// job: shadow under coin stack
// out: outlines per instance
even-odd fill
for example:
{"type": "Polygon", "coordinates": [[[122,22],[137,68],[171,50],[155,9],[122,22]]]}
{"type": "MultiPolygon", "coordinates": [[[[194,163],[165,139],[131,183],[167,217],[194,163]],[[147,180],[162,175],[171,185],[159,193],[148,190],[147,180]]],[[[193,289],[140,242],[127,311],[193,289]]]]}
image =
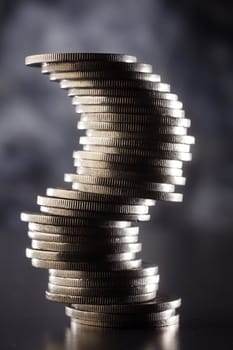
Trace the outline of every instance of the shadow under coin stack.
{"type": "Polygon", "coordinates": [[[141,245],[138,241],[139,228],[135,223],[149,220],[148,208],[156,204],[156,200],[182,202],[182,194],[174,192],[176,186],[185,185],[182,169],[182,162],[191,160],[190,145],[194,143],[194,138],[187,135],[187,130],[190,126],[190,120],[185,118],[185,114],[177,95],[170,92],[170,86],[160,82],[160,76],[152,73],[151,65],[137,63],[135,57],[118,54],[64,53],[35,55],[26,58],[26,65],[41,66],[43,74],[49,74],[50,80],[60,82],[60,87],[66,89],[79,116],[78,129],[86,129],[85,136],[79,138],[84,149],[74,152],[74,164],[77,169],[74,174],[65,174],[65,182],[72,182],[72,189],[48,188],[45,196],[38,196],[39,214],[23,213],[22,220],[28,222],[29,236],[32,240],[32,248],[26,251],[27,257],[32,259],[32,266],[49,269],[49,282],[46,294],[47,299],[67,304],[66,313],[71,319],[71,324],[74,328],[79,324],[103,327],[163,327],[179,324],[179,315],[175,312],[181,303],[180,299],[157,296],[159,281],[158,268],[144,263],[136,256],[141,250],[141,245]]]}

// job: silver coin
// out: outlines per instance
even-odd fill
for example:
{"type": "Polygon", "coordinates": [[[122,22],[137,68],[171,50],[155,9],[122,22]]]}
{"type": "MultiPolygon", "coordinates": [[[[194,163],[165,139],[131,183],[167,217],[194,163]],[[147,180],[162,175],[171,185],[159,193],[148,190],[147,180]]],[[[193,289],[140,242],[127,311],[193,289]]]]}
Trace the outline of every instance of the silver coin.
{"type": "MultiPolygon", "coordinates": [[[[158,107],[170,108],[175,109],[182,109],[183,105],[180,101],[176,101],[163,99],[152,98],[152,97],[148,98],[147,99],[145,95],[143,98],[127,97],[118,97],[98,96],[74,96],[72,99],[72,104],[75,105],[116,105],[120,104],[127,105],[152,105],[158,107]]],[[[153,75],[148,75],[151,76],[153,75]]]]}
{"type": "MultiPolygon", "coordinates": [[[[81,175],[94,176],[98,176],[106,178],[112,178],[110,177],[121,178],[126,178],[127,180],[136,181],[139,179],[149,182],[158,182],[171,184],[176,185],[185,185],[187,179],[181,176],[174,176],[159,174],[159,173],[158,169],[153,169],[148,173],[146,175],[139,172],[133,172],[121,171],[109,169],[97,169],[77,167],[77,174],[81,175]]],[[[169,168],[167,169],[171,169],[173,168],[169,168]]],[[[180,172],[180,169],[176,169],[179,170],[180,172]]]]}
{"type": "Polygon", "coordinates": [[[109,202],[113,202],[117,204],[138,205],[149,206],[153,206],[155,205],[155,201],[148,199],[135,198],[131,198],[119,196],[114,196],[116,197],[106,195],[96,194],[91,194],[87,192],[78,191],[56,188],[48,188],[46,192],[46,195],[52,197],[68,199],[80,200],[80,201],[109,202]]]}
{"type": "Polygon", "coordinates": [[[131,268],[119,271],[109,271],[105,270],[101,271],[83,271],[80,269],[72,269],[63,271],[63,269],[50,269],[49,272],[50,276],[53,276],[67,278],[83,278],[91,280],[92,279],[100,279],[105,278],[111,280],[116,280],[124,278],[130,279],[135,278],[141,278],[150,277],[158,274],[158,266],[149,264],[144,262],[141,265],[141,260],[137,260],[128,262],[130,265],[133,261],[135,266],[132,264],[131,268]]]}
{"type": "Polygon", "coordinates": [[[134,321],[130,320],[129,322],[119,322],[121,321],[109,323],[111,322],[109,322],[89,320],[83,320],[77,319],[79,320],[72,318],[71,321],[71,328],[75,330],[76,327],[80,324],[97,327],[116,328],[134,328],[138,327],[141,328],[145,327],[146,328],[150,327],[157,328],[161,328],[173,326],[179,324],[179,315],[174,315],[167,319],[163,320],[152,321],[152,320],[148,321],[142,320],[144,321],[137,320],[139,321],[134,321]]]}
{"type": "Polygon", "coordinates": [[[64,177],[65,181],[68,182],[78,183],[91,184],[103,186],[113,186],[126,187],[130,189],[138,188],[142,188],[144,189],[162,192],[174,192],[175,187],[174,186],[174,185],[163,183],[153,183],[141,182],[137,184],[133,183],[129,180],[121,178],[120,179],[114,178],[108,178],[91,176],[74,174],[65,174],[64,177]]]}
{"type": "Polygon", "coordinates": [[[139,232],[139,226],[117,227],[109,227],[108,223],[104,226],[98,226],[94,225],[88,227],[75,225],[59,226],[50,225],[32,222],[29,222],[28,226],[30,231],[36,231],[55,234],[68,235],[79,236],[79,235],[87,237],[95,235],[95,237],[99,237],[106,236],[110,237],[133,236],[137,236],[139,232]]]}
{"type": "Polygon", "coordinates": [[[153,98],[169,100],[176,101],[178,100],[178,96],[175,94],[168,92],[164,92],[152,90],[151,91],[147,89],[130,89],[124,88],[126,89],[118,88],[97,88],[91,87],[89,88],[72,88],[68,89],[68,96],[72,97],[75,96],[107,96],[118,97],[116,96],[123,97],[137,97],[141,98],[144,97],[149,98],[149,97],[153,98]]]}
{"type": "Polygon", "coordinates": [[[139,89],[156,91],[161,92],[170,93],[170,85],[168,84],[163,83],[159,82],[154,82],[139,80],[102,80],[98,79],[96,80],[61,80],[60,82],[60,86],[62,89],[79,88],[93,88],[110,89],[114,88],[115,89],[139,89]]]}
{"type": "MultiPolygon", "coordinates": [[[[159,170],[158,172],[157,169],[153,169],[149,172],[146,175],[139,172],[125,171],[116,170],[108,169],[85,168],[78,166],[77,170],[77,174],[81,175],[92,176],[98,176],[102,177],[107,178],[115,177],[116,179],[121,178],[127,178],[127,180],[136,181],[137,183],[138,179],[140,179],[144,181],[151,182],[158,182],[170,184],[175,185],[185,185],[186,181],[186,178],[181,176],[174,176],[159,174],[159,170]]],[[[167,169],[171,169],[173,168],[169,168],[167,169]]],[[[179,170],[180,172],[180,169],[176,169],[179,170]]]]}
{"type": "Polygon", "coordinates": [[[94,152],[96,156],[95,160],[96,159],[107,160],[111,160],[109,154],[120,155],[125,155],[122,158],[129,156],[134,158],[135,164],[139,159],[136,157],[141,157],[144,162],[146,157],[153,160],[153,158],[157,158],[161,157],[163,159],[186,161],[190,161],[192,158],[192,154],[187,152],[182,152],[165,150],[159,149],[161,150],[144,150],[132,148],[104,146],[94,145],[84,145],[82,150],[89,152],[94,152]]]}
{"type": "Polygon", "coordinates": [[[103,220],[106,218],[106,214],[108,214],[109,220],[116,220],[123,221],[121,220],[138,221],[149,221],[150,219],[150,215],[148,214],[130,214],[106,212],[96,212],[84,210],[83,211],[79,210],[65,209],[61,208],[57,208],[44,206],[40,206],[40,210],[42,213],[46,213],[52,215],[59,215],[63,217],[86,218],[90,218],[90,220],[95,219],[103,220]]]}
{"type": "Polygon", "coordinates": [[[100,146],[95,149],[100,152],[108,152],[107,146],[114,147],[125,147],[131,149],[133,147],[132,154],[134,150],[134,147],[138,147],[142,150],[153,150],[172,151],[186,153],[190,152],[190,145],[181,143],[175,143],[163,142],[158,140],[157,142],[151,140],[145,139],[139,139],[117,138],[105,137],[83,136],[80,139],[80,144],[85,145],[84,150],[94,150],[94,147],[90,148],[89,145],[100,146]]]}
{"type": "Polygon", "coordinates": [[[79,320],[100,321],[107,322],[111,323],[128,321],[129,322],[140,320],[140,321],[144,320],[145,321],[151,321],[166,320],[172,316],[176,314],[174,309],[169,309],[161,311],[156,311],[148,313],[140,313],[124,314],[120,313],[118,314],[104,313],[85,311],[73,308],[72,306],[67,306],[66,309],[66,315],[71,318],[79,320]]]}
{"type": "Polygon", "coordinates": [[[57,62],[61,63],[66,62],[90,61],[98,61],[121,62],[132,63],[136,62],[136,57],[128,55],[116,54],[89,53],[51,53],[49,54],[40,54],[28,56],[26,57],[25,62],[26,65],[36,66],[40,66],[42,63],[57,62]]]}
{"type": "MultiPolygon", "coordinates": [[[[78,166],[77,172],[79,174],[104,177],[117,177],[115,178],[122,177],[127,179],[141,176],[139,177],[144,177],[144,179],[147,179],[148,175],[151,175],[153,179],[153,175],[170,176],[175,176],[179,177],[183,175],[183,173],[182,169],[178,168],[165,168],[159,167],[152,169],[150,169],[150,174],[145,174],[145,169],[136,169],[129,171],[127,169],[123,170],[119,169],[119,168],[115,163],[115,170],[114,168],[112,169],[109,165],[109,167],[105,169],[88,167],[78,166]]],[[[108,204],[111,206],[112,202],[108,204]]],[[[40,204],[44,204],[42,203],[37,203],[40,204]]]]}
{"type": "MultiPolygon", "coordinates": [[[[145,142],[145,145],[147,145],[147,142],[150,143],[150,141],[148,141],[149,135],[145,134],[140,134],[128,132],[117,131],[95,130],[91,129],[86,131],[86,136],[88,137],[107,138],[122,139],[126,139],[135,142],[136,140],[139,142],[145,142]]],[[[180,144],[185,144],[190,145],[195,143],[195,138],[191,136],[187,135],[168,135],[170,134],[162,135],[156,135],[156,132],[151,139],[152,144],[153,143],[164,142],[180,144]]]]}
{"type": "Polygon", "coordinates": [[[32,248],[40,250],[60,252],[71,252],[83,254],[86,253],[106,253],[110,254],[113,253],[122,253],[126,252],[133,253],[139,253],[142,247],[140,243],[122,243],[124,244],[116,243],[109,243],[105,242],[97,243],[93,246],[85,244],[79,243],[52,242],[37,240],[33,239],[31,243],[32,248]]]}
{"type": "Polygon", "coordinates": [[[174,297],[162,297],[160,296],[148,302],[137,304],[133,304],[111,305],[80,305],[78,304],[72,305],[73,307],[83,311],[103,313],[117,314],[121,313],[125,314],[146,313],[160,312],[166,310],[179,308],[181,305],[181,299],[174,297]]]}
{"type": "Polygon", "coordinates": [[[75,112],[80,114],[85,113],[130,113],[128,114],[134,113],[138,114],[139,113],[160,115],[177,118],[185,118],[185,114],[184,110],[180,109],[175,109],[163,107],[152,105],[153,106],[145,105],[123,105],[118,104],[112,105],[86,105],[82,104],[84,105],[75,105],[75,112]]]}
{"type": "Polygon", "coordinates": [[[127,270],[136,269],[141,266],[141,259],[128,260],[124,261],[115,261],[103,263],[79,262],[63,261],[41,260],[43,259],[32,258],[31,262],[33,267],[40,268],[64,270],[67,272],[68,269],[72,271],[74,270],[83,273],[83,274],[96,271],[98,272],[102,270],[106,271],[119,271],[123,270],[123,271],[127,270]]]}
{"type": "Polygon", "coordinates": [[[59,294],[70,296],[93,297],[108,297],[112,298],[121,296],[124,297],[138,295],[146,294],[151,293],[156,293],[158,289],[158,284],[148,284],[141,286],[131,286],[127,284],[124,286],[109,288],[92,288],[85,287],[87,288],[78,287],[60,286],[56,284],[48,283],[48,290],[50,293],[59,294]]]}
{"type": "Polygon", "coordinates": [[[42,64],[42,70],[41,68],[42,73],[63,72],[88,71],[106,71],[110,70],[128,72],[135,72],[152,73],[152,66],[148,64],[122,62],[100,61],[92,60],[94,61],[83,61],[56,63],[50,63],[46,62],[42,64]]]}
{"type": "Polygon", "coordinates": [[[141,278],[131,279],[127,276],[123,278],[119,276],[117,279],[101,278],[88,279],[80,278],[74,278],[60,277],[49,275],[49,282],[56,285],[73,287],[94,288],[113,288],[115,287],[120,288],[128,285],[132,287],[137,286],[141,286],[149,284],[159,284],[159,275],[157,275],[141,278]]]}
{"type": "Polygon", "coordinates": [[[30,213],[22,213],[21,216],[21,220],[27,222],[31,222],[41,224],[67,226],[92,226],[92,227],[97,224],[101,227],[102,224],[104,228],[105,227],[110,227],[123,228],[128,227],[132,224],[131,223],[130,221],[122,221],[100,220],[96,220],[92,219],[91,223],[89,219],[78,218],[72,217],[65,217],[53,215],[38,214],[30,213]]]}
{"type": "MultiPolygon", "coordinates": [[[[95,160],[82,158],[82,155],[77,154],[75,158],[73,163],[75,167],[89,168],[94,170],[95,169],[100,169],[113,170],[126,171],[130,171],[136,173],[139,171],[142,172],[140,162],[139,165],[135,164],[121,164],[116,162],[102,161],[97,161],[95,160]]],[[[155,166],[151,165],[152,166],[144,164],[143,169],[145,173],[157,171],[157,169],[159,169],[158,171],[164,171],[164,175],[169,173],[169,169],[181,169],[179,170],[183,169],[179,167],[178,168],[172,167],[172,161],[167,163],[165,162],[167,161],[161,162],[157,161],[159,162],[156,162],[155,166]],[[170,165],[171,166],[166,166],[166,165],[170,165]]],[[[175,161],[174,164],[175,166],[175,161]]],[[[179,161],[178,164],[179,166],[179,161]]]]}
{"type": "MultiPolygon", "coordinates": [[[[138,137],[141,138],[143,132],[144,137],[146,135],[154,138],[155,135],[159,136],[160,135],[178,135],[182,136],[187,134],[187,128],[182,126],[176,126],[162,125],[164,124],[159,125],[155,123],[153,124],[148,123],[139,125],[139,124],[125,126],[128,124],[114,123],[108,123],[100,121],[85,121],[85,122],[81,120],[77,125],[77,128],[81,130],[89,129],[96,130],[109,131],[114,130],[120,132],[125,132],[123,131],[131,132],[132,136],[136,136],[132,134],[138,133],[138,137]],[[127,128],[130,130],[125,130],[127,128]]],[[[186,118],[181,118],[178,120],[182,120],[186,118]]]]}
{"type": "MultiPolygon", "coordinates": [[[[149,173],[145,176],[142,174],[133,173],[129,172],[125,172],[125,177],[122,173],[124,172],[115,172],[119,175],[115,177],[118,178],[124,178],[131,179],[131,181],[139,181],[137,180],[141,178],[145,181],[152,182],[160,183],[159,182],[173,185],[177,185],[184,186],[186,182],[186,178],[181,176],[174,176],[154,174],[152,169],[151,173],[149,173]]],[[[96,173],[101,173],[101,171],[97,171],[103,169],[91,169],[88,171],[83,172],[80,168],[79,166],[77,169],[77,174],[84,175],[92,176],[96,176],[98,174],[96,173]]],[[[102,172],[102,178],[103,177],[107,178],[111,177],[108,172],[102,172]]],[[[114,173],[112,170],[112,174],[114,173]]]]}
{"type": "MultiPolygon", "coordinates": [[[[107,212],[131,214],[148,214],[148,207],[144,206],[122,205],[118,205],[113,203],[109,203],[89,201],[80,201],[72,199],[52,198],[51,197],[37,196],[37,203],[38,205],[55,207],[67,209],[92,211],[97,212],[107,212]]],[[[98,177],[98,172],[97,175],[98,177]]]]}
{"type": "MultiPolygon", "coordinates": [[[[116,158],[114,155],[110,154],[100,154],[95,152],[79,151],[74,151],[73,154],[73,158],[76,159],[83,160],[87,160],[93,162],[90,166],[93,167],[98,167],[97,164],[101,164],[100,165],[104,162],[106,163],[105,168],[109,162],[116,165],[117,166],[119,166],[119,163],[123,163],[123,166],[131,166],[135,167],[137,165],[145,167],[145,166],[164,167],[180,168],[181,169],[183,165],[182,161],[177,160],[163,159],[151,159],[150,163],[145,162],[143,157],[142,159],[138,158],[138,156],[134,157],[128,156],[120,156],[116,155],[116,158]]],[[[104,166],[101,167],[104,168],[104,166]]]]}
{"type": "Polygon", "coordinates": [[[138,72],[126,71],[104,70],[100,70],[98,71],[72,71],[54,72],[50,73],[49,77],[51,81],[72,80],[94,80],[98,79],[103,80],[110,80],[114,82],[114,80],[124,80],[122,81],[129,80],[138,80],[154,82],[160,82],[161,80],[160,75],[149,73],[138,72]]]}
{"type": "Polygon", "coordinates": [[[49,251],[26,248],[26,258],[46,260],[70,262],[88,262],[92,263],[97,262],[114,262],[114,261],[118,262],[131,260],[135,260],[135,253],[131,253],[127,252],[126,253],[104,254],[102,252],[96,253],[89,252],[85,253],[73,252],[65,252],[49,251]]]}
{"type": "Polygon", "coordinates": [[[140,114],[133,114],[101,113],[90,113],[86,114],[80,114],[80,122],[78,125],[78,129],[93,129],[91,123],[102,123],[102,124],[106,130],[110,129],[122,131],[135,132],[149,132],[151,128],[155,129],[162,126],[167,127],[171,126],[188,128],[192,125],[190,119],[184,118],[175,118],[171,117],[150,115],[140,114]]]}
{"type": "Polygon", "coordinates": [[[93,231],[92,237],[91,235],[83,235],[75,234],[71,235],[65,234],[59,234],[44,232],[32,231],[28,231],[28,237],[34,240],[37,240],[45,242],[69,243],[76,244],[84,244],[88,246],[92,245],[96,246],[100,242],[100,238],[106,242],[106,244],[122,244],[137,243],[138,241],[138,235],[123,236],[119,236],[103,235],[104,234],[98,235],[97,231],[95,235],[93,231]]]}
{"type": "MultiPolygon", "coordinates": [[[[72,186],[74,189],[81,190],[92,193],[105,193],[111,195],[126,195],[131,196],[140,195],[143,199],[143,197],[150,198],[156,200],[170,201],[177,202],[182,202],[184,196],[180,193],[170,193],[155,191],[144,191],[127,189],[127,188],[105,186],[93,185],[78,183],[73,183],[72,186]]],[[[138,221],[143,221],[143,219],[147,219],[146,218],[145,214],[141,219],[138,215],[138,221]]]]}
{"type": "Polygon", "coordinates": [[[96,297],[94,296],[90,297],[65,295],[63,294],[52,293],[48,291],[46,291],[46,297],[48,300],[60,302],[70,304],[76,303],[81,304],[111,304],[132,303],[138,303],[148,301],[154,299],[156,296],[156,292],[149,293],[141,295],[129,295],[113,297],[96,297]]]}

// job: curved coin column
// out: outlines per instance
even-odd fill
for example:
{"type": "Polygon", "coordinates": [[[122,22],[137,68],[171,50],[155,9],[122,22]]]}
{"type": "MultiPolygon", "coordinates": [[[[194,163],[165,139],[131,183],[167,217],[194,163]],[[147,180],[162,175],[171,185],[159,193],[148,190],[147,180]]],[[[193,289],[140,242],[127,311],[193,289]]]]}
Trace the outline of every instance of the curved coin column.
{"type": "Polygon", "coordinates": [[[32,266],[49,269],[49,282],[46,294],[47,299],[67,304],[66,313],[71,319],[72,328],[80,324],[104,327],[161,327],[178,324],[179,320],[176,310],[180,305],[180,299],[164,298],[157,296],[159,281],[158,268],[141,262],[137,255],[141,250],[141,245],[138,241],[139,228],[134,224],[139,221],[146,221],[150,219],[148,208],[158,200],[182,202],[182,195],[175,187],[185,185],[182,167],[183,162],[191,160],[190,145],[194,142],[194,138],[186,134],[191,122],[186,117],[178,96],[170,92],[170,85],[161,83],[159,75],[153,74],[151,65],[137,63],[135,57],[115,54],[93,54],[69,53],[28,56],[25,64],[41,67],[44,74],[49,74],[50,80],[60,82],[61,88],[66,89],[79,116],[78,129],[86,130],[85,135],[79,139],[84,149],[75,151],[73,155],[76,172],[72,174],[65,174],[65,182],[72,183],[72,189],[48,188],[45,196],[38,196],[41,214],[23,213],[22,220],[28,222],[28,234],[32,241],[32,247],[26,251],[27,257],[32,258],[32,266]]]}

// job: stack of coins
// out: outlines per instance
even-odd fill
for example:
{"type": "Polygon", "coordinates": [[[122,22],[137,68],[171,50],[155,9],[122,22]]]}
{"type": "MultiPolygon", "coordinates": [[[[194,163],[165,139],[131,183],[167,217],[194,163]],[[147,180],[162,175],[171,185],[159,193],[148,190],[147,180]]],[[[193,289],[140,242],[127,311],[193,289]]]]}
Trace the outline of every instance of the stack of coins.
{"type": "Polygon", "coordinates": [[[178,96],[170,92],[170,85],[161,83],[159,75],[153,74],[151,65],[137,63],[136,58],[132,56],[117,54],[65,53],[63,54],[45,54],[26,57],[26,65],[40,66],[43,74],[49,74],[50,80],[60,82],[61,88],[66,89],[79,116],[78,129],[86,129],[85,136],[79,137],[84,149],[73,153],[75,170],[75,174],[65,174],[65,182],[72,183],[72,189],[48,188],[45,196],[38,196],[37,202],[40,207],[41,214],[23,213],[22,220],[28,222],[28,235],[32,240],[32,247],[26,251],[27,257],[32,258],[32,266],[49,269],[49,282],[46,294],[47,299],[67,304],[66,313],[71,319],[72,328],[79,324],[106,327],[161,327],[179,324],[179,315],[175,312],[181,303],[180,299],[163,298],[157,295],[159,281],[158,268],[142,262],[136,255],[142,250],[138,239],[139,229],[135,222],[150,220],[149,207],[155,205],[156,200],[182,202],[182,194],[175,192],[176,186],[181,186],[185,184],[182,167],[183,161],[191,160],[190,145],[194,143],[194,137],[186,135],[191,123],[186,117],[178,96]]]}

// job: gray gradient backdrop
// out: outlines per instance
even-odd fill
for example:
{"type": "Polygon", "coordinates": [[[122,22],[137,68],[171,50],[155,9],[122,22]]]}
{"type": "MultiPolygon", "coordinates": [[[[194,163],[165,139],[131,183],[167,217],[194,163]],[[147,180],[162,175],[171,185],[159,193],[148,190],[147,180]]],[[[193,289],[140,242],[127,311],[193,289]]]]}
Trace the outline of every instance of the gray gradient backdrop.
{"type": "Polygon", "coordinates": [[[136,55],[141,62],[153,64],[154,72],[161,74],[163,81],[171,84],[173,92],[177,93],[184,104],[187,116],[192,119],[191,134],[196,136],[193,161],[185,170],[188,179],[183,204],[172,204],[160,203],[151,210],[152,220],[141,227],[141,240],[143,244],[143,258],[159,264],[161,276],[161,292],[183,296],[182,322],[207,324],[218,323],[224,324],[233,319],[232,314],[233,310],[232,295],[233,291],[232,270],[233,217],[232,213],[233,191],[232,132],[233,128],[232,109],[233,76],[232,71],[232,8],[219,2],[188,1],[116,0],[89,1],[83,0],[59,1],[1,1],[0,6],[0,214],[0,241],[1,297],[0,328],[4,326],[14,327],[17,322],[52,324],[55,320],[59,324],[65,322],[64,307],[46,301],[44,297],[47,281],[47,271],[33,269],[25,256],[25,247],[29,245],[27,237],[27,226],[19,221],[20,212],[24,210],[36,210],[36,195],[45,193],[46,186],[63,186],[63,173],[72,171],[72,150],[78,148],[79,134],[76,129],[77,117],[65,92],[40,74],[40,70],[24,67],[24,57],[28,54],[59,51],[120,52],[136,55]]]}

